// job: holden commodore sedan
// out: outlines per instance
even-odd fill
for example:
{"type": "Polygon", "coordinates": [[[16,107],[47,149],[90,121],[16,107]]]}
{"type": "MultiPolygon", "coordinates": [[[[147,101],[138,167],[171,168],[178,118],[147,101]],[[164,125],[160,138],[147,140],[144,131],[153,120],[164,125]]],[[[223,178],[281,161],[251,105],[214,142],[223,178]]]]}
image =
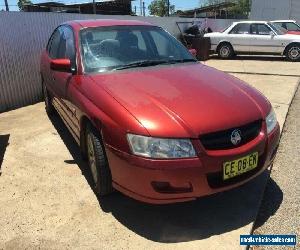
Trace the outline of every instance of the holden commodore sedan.
{"type": "Polygon", "coordinates": [[[169,203],[187,201],[240,186],[262,173],[273,162],[279,139],[279,126],[270,102],[259,92],[240,80],[196,61],[186,48],[168,33],[161,28],[148,23],[137,21],[107,20],[87,20],[66,22],[55,29],[41,58],[41,76],[47,114],[59,114],[80,147],[83,157],[87,159],[94,185],[94,190],[101,196],[109,194],[115,189],[138,200],[150,203],[169,203]]]}
{"type": "Polygon", "coordinates": [[[284,56],[291,61],[300,61],[300,36],[293,34],[287,34],[286,30],[284,30],[277,25],[272,24],[271,22],[259,21],[244,21],[240,22],[235,22],[222,32],[217,32],[205,34],[205,37],[209,37],[211,41],[211,51],[218,53],[219,57],[225,59],[229,58],[236,54],[261,54],[280,55],[284,56]]]}

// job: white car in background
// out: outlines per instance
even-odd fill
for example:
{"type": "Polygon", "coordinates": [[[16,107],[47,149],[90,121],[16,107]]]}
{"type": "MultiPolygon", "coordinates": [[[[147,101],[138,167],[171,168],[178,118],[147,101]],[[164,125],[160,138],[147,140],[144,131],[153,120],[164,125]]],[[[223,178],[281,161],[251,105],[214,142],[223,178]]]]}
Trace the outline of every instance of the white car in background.
{"type": "Polygon", "coordinates": [[[209,37],[211,41],[211,50],[218,53],[219,57],[226,59],[232,57],[233,55],[242,53],[247,54],[258,54],[283,55],[292,61],[300,61],[300,36],[286,33],[286,30],[282,29],[277,25],[273,25],[272,23],[263,21],[243,21],[241,22],[235,22],[222,32],[205,33],[205,37],[209,37]]]}

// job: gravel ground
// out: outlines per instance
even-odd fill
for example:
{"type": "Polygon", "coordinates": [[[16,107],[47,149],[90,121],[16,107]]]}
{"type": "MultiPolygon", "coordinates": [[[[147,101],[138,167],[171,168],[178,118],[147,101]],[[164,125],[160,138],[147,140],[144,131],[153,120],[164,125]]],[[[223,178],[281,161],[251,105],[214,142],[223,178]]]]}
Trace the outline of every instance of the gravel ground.
{"type": "MultiPolygon", "coordinates": [[[[274,163],[270,178],[267,185],[262,203],[258,215],[254,229],[254,234],[297,234],[298,242],[296,249],[300,249],[299,237],[300,235],[300,182],[299,178],[300,174],[300,109],[300,88],[298,88],[288,114],[288,116],[284,127],[280,145],[277,156],[274,163]],[[266,221],[269,216],[270,218],[266,221]]],[[[273,247],[260,247],[255,249],[276,249],[273,247]]],[[[278,249],[283,249],[282,247],[278,247],[278,249]]],[[[286,247],[286,249],[291,249],[290,247],[286,247]]]]}

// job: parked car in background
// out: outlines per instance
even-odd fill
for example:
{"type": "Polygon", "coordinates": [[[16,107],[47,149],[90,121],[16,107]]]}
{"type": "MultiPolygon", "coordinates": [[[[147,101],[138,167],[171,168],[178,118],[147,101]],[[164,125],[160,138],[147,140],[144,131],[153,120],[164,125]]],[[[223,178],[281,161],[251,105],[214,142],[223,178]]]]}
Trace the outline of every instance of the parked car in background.
{"type": "Polygon", "coordinates": [[[109,194],[114,188],[135,199],[151,203],[169,203],[185,201],[237,187],[262,173],[273,161],[279,141],[280,129],[274,112],[270,103],[261,93],[240,80],[222,72],[199,63],[181,43],[161,28],[144,22],[116,20],[87,20],[66,22],[55,29],[41,58],[41,74],[46,110],[50,116],[57,111],[81,148],[82,154],[88,161],[95,191],[101,196],[109,194]]]}
{"type": "Polygon", "coordinates": [[[300,61],[300,36],[288,34],[270,22],[260,21],[243,21],[241,22],[235,22],[229,27],[222,32],[216,32],[205,34],[205,37],[209,37],[211,41],[211,50],[218,53],[219,57],[226,59],[231,57],[236,54],[242,53],[247,54],[259,54],[282,55],[291,61],[300,61]]]}
{"type": "Polygon", "coordinates": [[[276,24],[285,29],[286,31],[287,29],[287,33],[290,34],[300,35],[300,24],[299,24],[294,20],[274,20],[276,21],[271,21],[272,24],[276,24]]]}

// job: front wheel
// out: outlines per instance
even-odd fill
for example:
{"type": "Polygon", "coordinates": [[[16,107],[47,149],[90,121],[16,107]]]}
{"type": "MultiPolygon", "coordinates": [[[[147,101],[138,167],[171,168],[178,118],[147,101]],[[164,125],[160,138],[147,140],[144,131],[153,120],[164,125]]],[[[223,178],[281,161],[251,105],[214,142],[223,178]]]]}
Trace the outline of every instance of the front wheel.
{"type": "Polygon", "coordinates": [[[292,45],[288,47],[286,51],[286,56],[289,61],[299,61],[300,59],[300,45],[292,45]]]}
{"type": "Polygon", "coordinates": [[[113,191],[112,184],[112,179],[110,170],[103,145],[100,134],[92,125],[88,124],[86,130],[86,142],[87,154],[88,162],[93,180],[96,193],[100,196],[104,196],[109,194],[113,191]]]}
{"type": "Polygon", "coordinates": [[[234,51],[232,47],[229,43],[224,43],[220,45],[218,49],[218,53],[219,57],[223,59],[227,59],[231,58],[234,54],[234,51]]]}

